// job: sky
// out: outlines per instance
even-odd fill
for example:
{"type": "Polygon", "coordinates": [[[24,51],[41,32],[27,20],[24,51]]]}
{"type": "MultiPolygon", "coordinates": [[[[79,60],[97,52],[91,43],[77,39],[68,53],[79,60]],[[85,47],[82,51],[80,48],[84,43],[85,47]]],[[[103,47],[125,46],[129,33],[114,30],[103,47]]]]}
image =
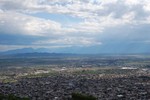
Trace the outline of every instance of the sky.
{"type": "Polygon", "coordinates": [[[58,51],[62,52],[77,53],[145,53],[150,52],[150,0],[0,0],[0,51],[4,51],[16,49],[27,48],[32,48],[36,49],[41,48],[47,48],[53,52],[58,51]]]}

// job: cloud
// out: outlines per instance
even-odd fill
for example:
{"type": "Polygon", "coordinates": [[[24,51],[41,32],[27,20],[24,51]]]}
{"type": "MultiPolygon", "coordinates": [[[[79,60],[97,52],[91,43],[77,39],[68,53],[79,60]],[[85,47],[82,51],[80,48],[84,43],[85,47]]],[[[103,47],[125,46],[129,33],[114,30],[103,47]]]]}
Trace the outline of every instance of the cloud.
{"type": "MultiPolygon", "coordinates": [[[[146,30],[150,23],[150,0],[23,0],[25,1],[19,0],[0,0],[0,34],[7,34],[29,37],[27,36],[41,37],[31,42],[28,44],[41,45],[50,45],[48,46],[57,45],[86,46],[100,45],[107,43],[107,39],[113,38],[113,40],[120,38],[124,35],[126,37],[126,41],[130,40],[127,36],[131,36],[133,41],[136,40],[136,37],[141,38],[143,34],[150,32],[148,29],[146,33],[144,30],[146,30]],[[65,16],[66,18],[71,17],[75,19],[82,19],[75,23],[73,21],[65,24],[60,20],[56,21],[54,17],[57,16],[58,18],[63,20],[59,15],[65,16]],[[42,12],[43,16],[34,16],[34,14],[41,14],[42,12]],[[44,13],[45,14],[50,15],[46,19],[44,13]],[[52,14],[55,14],[55,16],[51,17],[52,14]],[[139,31],[141,32],[139,35],[139,31]]],[[[145,39],[150,39],[150,38],[144,37],[140,41],[145,39]]],[[[116,42],[120,42],[120,39],[116,42]]],[[[1,42],[1,44],[5,42],[1,42]]]]}
{"type": "Polygon", "coordinates": [[[51,49],[64,48],[71,47],[68,45],[59,45],[49,46],[35,45],[0,45],[0,49],[1,47],[0,52],[11,50],[17,49],[28,48],[39,49],[44,48],[51,49]]]}
{"type": "Polygon", "coordinates": [[[102,43],[97,41],[92,38],[80,37],[63,37],[65,38],[56,39],[52,39],[48,40],[38,41],[32,44],[41,45],[51,45],[49,44],[53,45],[51,44],[60,45],[76,46],[86,46],[97,45],[101,45],[102,43]]]}
{"type": "Polygon", "coordinates": [[[0,19],[0,31],[1,33],[14,34],[32,35],[39,36],[57,35],[61,35],[66,33],[69,32],[73,31],[74,30],[70,28],[70,29],[63,28],[60,23],[50,20],[43,19],[35,17],[34,17],[27,15],[15,12],[11,12],[9,11],[7,12],[1,12],[0,19]]]}

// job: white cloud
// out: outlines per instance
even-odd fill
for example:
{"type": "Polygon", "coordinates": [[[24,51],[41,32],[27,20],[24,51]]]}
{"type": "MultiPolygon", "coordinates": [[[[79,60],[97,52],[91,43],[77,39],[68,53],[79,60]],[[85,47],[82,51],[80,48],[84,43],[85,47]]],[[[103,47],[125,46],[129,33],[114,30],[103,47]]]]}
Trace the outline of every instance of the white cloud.
{"type": "Polygon", "coordinates": [[[148,12],[150,12],[150,1],[149,3],[145,3],[145,5],[143,7],[144,10],[148,12]]]}
{"type": "Polygon", "coordinates": [[[140,0],[125,0],[125,4],[126,4],[130,6],[136,5],[141,3],[143,0],[142,1],[140,0]]]}
{"type": "Polygon", "coordinates": [[[0,13],[0,31],[1,33],[14,34],[19,34],[40,36],[57,35],[62,35],[67,33],[65,32],[70,32],[74,31],[74,30],[70,28],[71,29],[62,28],[61,24],[57,22],[50,20],[43,19],[34,17],[27,15],[14,12],[4,12],[0,13]]]}
{"type": "Polygon", "coordinates": [[[135,14],[134,12],[129,12],[125,14],[122,16],[122,18],[125,23],[128,23],[135,24],[133,23],[135,19],[134,19],[136,15],[135,14]]]}
{"type": "Polygon", "coordinates": [[[28,48],[38,49],[43,48],[54,49],[59,48],[72,47],[68,45],[57,45],[53,46],[41,45],[0,45],[0,49],[1,47],[0,52],[11,50],[17,49],[28,48]]]}
{"type": "Polygon", "coordinates": [[[52,45],[53,44],[58,45],[62,45],[75,46],[75,45],[78,46],[85,46],[96,45],[100,45],[103,43],[94,40],[93,38],[79,37],[62,37],[64,38],[54,39],[46,40],[42,41],[38,41],[32,44],[40,45],[38,44],[42,45],[40,44],[45,45],[52,45]]]}

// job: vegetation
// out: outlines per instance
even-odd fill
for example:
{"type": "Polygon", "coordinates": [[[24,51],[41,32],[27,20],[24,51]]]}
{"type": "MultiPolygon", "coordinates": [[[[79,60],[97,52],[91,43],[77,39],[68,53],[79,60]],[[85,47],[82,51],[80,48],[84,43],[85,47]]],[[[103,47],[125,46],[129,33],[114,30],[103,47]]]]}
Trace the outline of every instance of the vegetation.
{"type": "MultiPolygon", "coordinates": [[[[131,69],[122,69],[116,68],[112,69],[114,68],[110,69],[99,69],[101,68],[94,70],[87,69],[83,70],[85,69],[75,71],[72,73],[77,74],[103,74],[107,75],[114,74],[118,75],[127,74],[128,72],[128,74],[133,72],[134,71],[134,72],[139,70],[134,69],[133,70],[131,69]]],[[[94,68],[93,67],[93,69],[94,69],[94,68]]]]}
{"type": "Polygon", "coordinates": [[[72,100],[98,100],[93,96],[91,95],[87,95],[79,93],[72,93],[72,100]]]}
{"type": "Polygon", "coordinates": [[[6,95],[0,94],[0,100],[31,100],[28,98],[22,98],[15,96],[11,94],[10,95],[6,95]]]}

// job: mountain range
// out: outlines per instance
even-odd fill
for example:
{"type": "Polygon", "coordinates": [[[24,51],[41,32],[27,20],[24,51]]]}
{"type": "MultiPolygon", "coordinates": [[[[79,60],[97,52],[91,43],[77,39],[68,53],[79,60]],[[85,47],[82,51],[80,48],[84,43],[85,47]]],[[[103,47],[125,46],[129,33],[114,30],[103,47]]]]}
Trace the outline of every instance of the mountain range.
{"type": "Polygon", "coordinates": [[[50,49],[46,48],[36,48],[38,49],[30,48],[26,48],[18,49],[10,50],[2,52],[0,52],[0,55],[10,55],[15,54],[30,53],[52,53],[67,54],[150,54],[150,49],[147,49],[147,47],[138,48],[138,49],[134,47],[124,48],[118,48],[112,47],[112,48],[101,46],[103,47],[99,47],[94,46],[90,47],[72,47],[68,48],[70,47],[64,48],[54,48],[50,49]]]}

